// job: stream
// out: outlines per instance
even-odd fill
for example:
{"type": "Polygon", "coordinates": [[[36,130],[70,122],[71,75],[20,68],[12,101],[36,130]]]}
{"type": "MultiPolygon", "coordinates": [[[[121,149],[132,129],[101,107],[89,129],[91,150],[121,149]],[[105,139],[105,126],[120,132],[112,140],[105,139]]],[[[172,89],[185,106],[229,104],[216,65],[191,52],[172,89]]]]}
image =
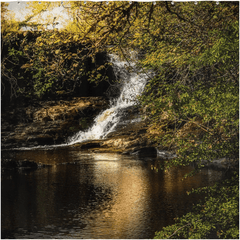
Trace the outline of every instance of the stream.
{"type": "Polygon", "coordinates": [[[21,150],[15,151],[2,151],[2,157],[13,159],[17,161],[30,160],[50,166],[33,170],[22,168],[11,170],[2,169],[1,200],[1,224],[2,238],[33,239],[55,238],[112,239],[143,239],[153,238],[155,232],[174,222],[174,217],[181,216],[191,210],[191,206],[199,200],[200,196],[193,194],[187,195],[186,191],[199,187],[212,184],[223,177],[223,172],[212,169],[204,169],[201,173],[182,181],[183,176],[193,168],[189,167],[181,167],[173,168],[166,172],[158,169],[158,163],[162,161],[158,158],[140,157],[136,156],[105,153],[92,153],[81,151],[76,151],[70,147],[54,149],[38,149],[25,151],[21,150]]]}

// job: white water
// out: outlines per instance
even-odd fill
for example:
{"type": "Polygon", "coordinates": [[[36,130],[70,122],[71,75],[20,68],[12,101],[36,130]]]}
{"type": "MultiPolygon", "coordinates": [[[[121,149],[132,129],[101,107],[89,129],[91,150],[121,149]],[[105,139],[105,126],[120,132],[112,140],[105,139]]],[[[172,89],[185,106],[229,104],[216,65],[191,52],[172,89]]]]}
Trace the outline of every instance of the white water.
{"type": "Polygon", "coordinates": [[[128,64],[128,62],[119,60],[115,55],[110,55],[113,65],[114,71],[116,75],[120,75],[120,77],[123,82],[122,90],[120,96],[112,102],[111,107],[101,113],[95,118],[93,126],[85,132],[81,131],[69,138],[67,144],[70,145],[80,142],[91,140],[101,139],[108,135],[110,132],[114,131],[119,122],[121,118],[121,113],[125,108],[136,104],[137,96],[143,92],[148,76],[142,73],[138,74],[136,69],[134,63],[128,64]],[[126,67],[130,67],[133,71],[130,72],[126,70],[126,67]]]}

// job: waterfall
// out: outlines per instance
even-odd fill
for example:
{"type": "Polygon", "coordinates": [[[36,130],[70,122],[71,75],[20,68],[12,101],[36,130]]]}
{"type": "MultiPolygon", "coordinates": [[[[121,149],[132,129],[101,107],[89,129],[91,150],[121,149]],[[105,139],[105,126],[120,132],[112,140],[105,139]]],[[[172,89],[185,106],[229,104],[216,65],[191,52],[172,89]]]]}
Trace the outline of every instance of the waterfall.
{"type": "MultiPolygon", "coordinates": [[[[138,70],[133,62],[121,61],[116,55],[110,54],[111,61],[113,64],[113,68],[115,75],[121,79],[121,92],[119,97],[111,101],[110,107],[98,115],[94,120],[92,127],[85,131],[80,131],[71,137],[67,139],[66,143],[62,144],[48,146],[48,145],[32,147],[28,147],[14,148],[16,150],[26,150],[50,148],[62,147],[72,145],[76,143],[82,142],[90,140],[96,140],[105,138],[109,133],[114,131],[120,122],[125,110],[129,107],[135,105],[137,102],[137,96],[142,94],[148,78],[149,78],[149,73],[142,73],[138,70]],[[126,69],[132,69],[129,71],[126,69]]],[[[132,121],[133,123],[136,119],[132,121]]]]}
{"type": "Polygon", "coordinates": [[[129,63],[125,61],[121,61],[116,55],[110,54],[111,61],[113,64],[113,69],[116,76],[119,76],[122,81],[122,87],[121,92],[119,97],[111,102],[110,108],[109,108],[98,115],[94,120],[92,127],[85,131],[80,131],[73,136],[68,139],[67,144],[71,145],[75,143],[91,140],[102,139],[107,136],[110,132],[114,131],[119,122],[121,118],[121,114],[126,108],[135,104],[137,100],[137,96],[143,92],[145,85],[147,81],[148,75],[144,73],[138,73],[137,69],[134,63],[129,63]],[[127,71],[126,67],[131,68],[131,71],[127,71]]]}

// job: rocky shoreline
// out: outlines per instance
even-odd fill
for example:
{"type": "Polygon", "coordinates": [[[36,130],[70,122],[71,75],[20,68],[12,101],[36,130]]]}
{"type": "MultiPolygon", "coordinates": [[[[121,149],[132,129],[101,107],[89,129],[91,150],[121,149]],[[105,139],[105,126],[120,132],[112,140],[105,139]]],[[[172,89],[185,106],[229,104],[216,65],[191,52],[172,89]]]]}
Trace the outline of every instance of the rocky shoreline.
{"type": "MultiPolygon", "coordinates": [[[[89,128],[92,124],[95,117],[109,106],[109,100],[103,97],[76,97],[71,100],[50,101],[40,102],[31,105],[17,110],[21,112],[21,114],[14,112],[14,111],[3,114],[1,121],[1,146],[2,150],[25,147],[34,147],[44,145],[52,145],[65,143],[68,137],[79,131],[83,131],[89,128]],[[18,117],[18,121],[14,123],[14,122],[18,117]]],[[[104,139],[98,140],[93,140],[75,144],[69,147],[88,150],[98,152],[111,152],[128,153],[133,152],[140,148],[153,147],[153,143],[147,139],[147,122],[142,120],[137,106],[129,106],[121,112],[121,121],[115,130],[107,135],[104,139]]]]}
{"type": "MultiPolygon", "coordinates": [[[[2,114],[1,123],[1,147],[2,151],[7,150],[25,147],[34,147],[48,145],[60,144],[65,143],[67,138],[80,130],[83,131],[89,128],[93,122],[94,118],[102,111],[109,107],[109,101],[103,97],[76,97],[71,100],[49,101],[41,102],[22,108],[18,116],[12,112],[2,114]]],[[[86,151],[96,153],[112,153],[127,154],[139,156],[158,157],[162,159],[170,159],[176,157],[173,152],[167,152],[166,149],[158,149],[155,144],[148,138],[147,131],[148,125],[147,120],[142,120],[137,106],[132,106],[125,109],[120,123],[115,130],[107,135],[104,139],[87,141],[68,146],[66,147],[79,151],[86,151]]],[[[47,166],[38,166],[38,164],[30,161],[25,161],[18,163],[10,159],[6,159],[2,158],[2,168],[20,169],[18,168],[34,169],[47,166]]],[[[228,168],[235,165],[235,163],[230,162],[225,159],[218,159],[207,165],[211,167],[228,168]]]]}
{"type": "Polygon", "coordinates": [[[32,105],[11,111],[6,113],[2,113],[1,124],[1,149],[8,149],[24,147],[32,147],[42,145],[48,145],[64,143],[68,137],[78,131],[87,129],[93,121],[94,117],[109,105],[109,101],[103,97],[76,97],[71,100],[48,101],[33,103],[32,105]]]}
{"type": "MultiPolygon", "coordinates": [[[[67,100],[38,102],[26,107],[18,108],[18,112],[14,111],[3,114],[1,121],[2,125],[1,144],[2,151],[8,151],[24,148],[33,148],[46,145],[50,147],[52,145],[65,143],[67,138],[77,132],[87,130],[92,124],[95,117],[101,112],[109,107],[109,100],[103,97],[80,97],[67,100]]],[[[67,146],[67,148],[73,149],[79,151],[85,151],[97,153],[108,153],[131,154],[145,156],[157,156],[157,150],[152,143],[147,137],[147,122],[142,120],[137,106],[129,106],[121,112],[121,121],[115,130],[107,135],[104,139],[96,140],[91,140],[67,146]]],[[[2,169],[32,169],[32,170],[46,166],[41,166],[34,162],[27,160],[19,163],[4,155],[2,161],[2,169]]]]}

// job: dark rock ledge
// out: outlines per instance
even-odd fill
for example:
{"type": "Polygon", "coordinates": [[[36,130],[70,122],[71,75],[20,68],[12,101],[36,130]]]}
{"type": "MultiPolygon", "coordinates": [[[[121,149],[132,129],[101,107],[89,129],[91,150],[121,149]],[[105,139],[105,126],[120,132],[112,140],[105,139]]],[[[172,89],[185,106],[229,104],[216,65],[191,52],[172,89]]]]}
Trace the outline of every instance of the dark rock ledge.
{"type": "Polygon", "coordinates": [[[40,145],[50,145],[63,143],[67,138],[80,130],[86,130],[92,123],[94,118],[99,112],[108,107],[108,101],[103,97],[82,97],[80,98],[74,98],[68,101],[48,101],[35,103],[30,106],[23,108],[14,109],[8,112],[2,113],[1,120],[1,149],[9,149],[23,147],[32,147],[40,145]]]}

